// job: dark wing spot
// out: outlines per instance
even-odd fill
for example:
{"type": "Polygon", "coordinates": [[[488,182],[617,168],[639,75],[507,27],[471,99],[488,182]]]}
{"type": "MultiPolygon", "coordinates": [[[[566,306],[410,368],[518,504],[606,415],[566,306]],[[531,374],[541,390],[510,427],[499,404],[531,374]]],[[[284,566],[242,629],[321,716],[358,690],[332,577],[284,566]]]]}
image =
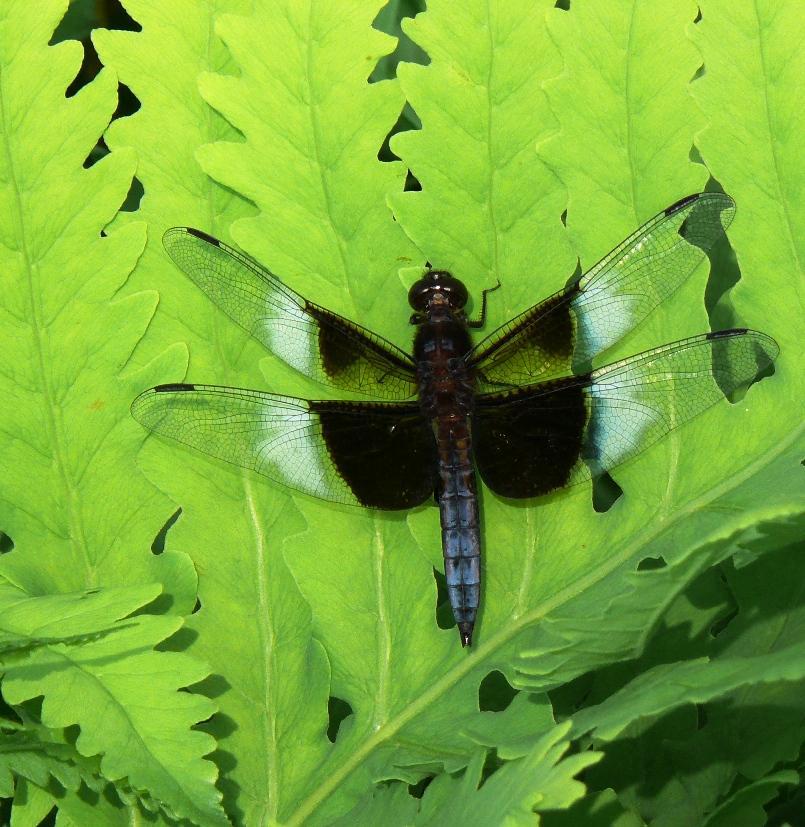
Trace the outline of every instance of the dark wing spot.
{"type": "Polygon", "coordinates": [[[334,379],[346,373],[351,366],[361,358],[362,352],[360,345],[350,338],[347,331],[342,329],[338,323],[338,319],[317,306],[308,303],[304,310],[319,322],[318,329],[318,346],[323,368],[327,376],[334,379]]]}
{"type": "Polygon", "coordinates": [[[563,293],[559,294],[540,307],[540,318],[556,307],[550,318],[550,324],[537,322],[529,331],[528,340],[533,347],[551,356],[564,359],[568,359],[572,356],[575,336],[573,320],[571,314],[570,298],[579,291],[577,285],[571,285],[563,293]]]}
{"type": "Polygon", "coordinates": [[[677,212],[702,197],[700,193],[695,193],[687,196],[679,200],[665,209],[664,215],[669,216],[677,212]]]}
{"type": "Polygon", "coordinates": [[[187,227],[186,229],[187,233],[215,246],[220,246],[219,240],[204,232],[195,228],[187,227]]]}
{"type": "Polygon", "coordinates": [[[480,358],[484,360],[490,358],[497,351],[503,350],[507,359],[519,352],[527,355],[535,352],[560,361],[568,360],[572,355],[575,342],[574,322],[571,311],[571,300],[579,291],[578,284],[572,284],[563,291],[551,297],[512,320],[499,338],[486,348],[480,358]]]}
{"type": "Polygon", "coordinates": [[[571,377],[542,384],[544,392],[539,395],[516,392],[500,404],[486,405],[483,396],[478,399],[475,426],[475,457],[481,477],[492,490],[503,497],[524,498],[539,496],[567,485],[572,471],[582,454],[588,417],[588,406],[584,386],[589,377],[571,377]]]}
{"type": "Polygon", "coordinates": [[[737,328],[735,329],[730,329],[719,331],[714,331],[706,334],[706,339],[711,340],[730,337],[736,335],[745,335],[749,330],[745,328],[737,328]]]}
{"type": "Polygon", "coordinates": [[[336,401],[310,402],[311,411],[318,415],[322,436],[332,463],[360,503],[365,506],[392,510],[412,508],[429,498],[434,488],[437,463],[436,445],[429,423],[418,414],[411,415],[411,407],[401,408],[399,418],[390,416],[388,405],[376,406],[369,402],[359,410],[354,406],[336,401]],[[344,411],[349,411],[349,421],[345,420],[344,411]]]}

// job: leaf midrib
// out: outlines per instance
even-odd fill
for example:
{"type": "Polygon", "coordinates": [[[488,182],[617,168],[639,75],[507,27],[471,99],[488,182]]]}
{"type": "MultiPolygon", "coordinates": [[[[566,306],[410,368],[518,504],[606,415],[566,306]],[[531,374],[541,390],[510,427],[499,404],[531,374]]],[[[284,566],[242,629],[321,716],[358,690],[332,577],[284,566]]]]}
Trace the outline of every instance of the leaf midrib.
{"type": "Polygon", "coordinates": [[[386,548],[380,523],[377,517],[374,517],[373,556],[373,573],[378,609],[378,617],[376,628],[377,660],[379,664],[372,725],[373,729],[380,731],[387,720],[389,701],[391,648],[391,625],[388,620],[385,593],[385,556],[386,548]]]}
{"type": "MultiPolygon", "coordinates": [[[[258,609],[256,613],[258,637],[261,649],[260,662],[266,709],[271,710],[276,708],[275,698],[276,676],[276,634],[274,626],[268,579],[264,524],[259,515],[252,487],[248,475],[242,475],[251,526],[254,534],[255,552],[254,559],[258,609]]],[[[272,821],[276,820],[279,809],[278,758],[278,740],[275,714],[262,715],[263,723],[261,731],[266,764],[267,809],[272,821]]]]}
{"type": "Polygon", "coordinates": [[[341,263],[342,283],[346,283],[351,301],[354,293],[349,276],[350,271],[345,248],[345,241],[339,225],[335,219],[333,208],[333,200],[326,176],[327,170],[322,161],[321,147],[322,143],[320,120],[318,104],[315,100],[313,80],[315,76],[314,69],[314,38],[310,35],[314,30],[314,2],[310,2],[308,12],[307,26],[309,35],[306,39],[305,68],[305,79],[309,99],[307,104],[313,141],[313,159],[322,173],[320,177],[322,204],[329,220],[326,224],[332,228],[341,263]]]}
{"type": "MultiPolygon", "coordinates": [[[[86,586],[97,585],[94,568],[91,564],[81,509],[74,506],[80,498],[79,490],[68,472],[62,441],[60,424],[55,414],[57,407],[53,391],[47,379],[43,330],[37,298],[41,299],[41,290],[36,290],[34,272],[39,270],[32,262],[28,244],[22,199],[16,173],[16,162],[8,137],[3,143],[14,199],[13,219],[16,225],[16,235],[20,242],[20,251],[23,257],[26,276],[27,297],[30,310],[30,324],[45,411],[45,421],[55,465],[65,493],[63,500],[67,517],[67,540],[75,542],[83,558],[87,573],[86,586]]],[[[5,136],[13,135],[15,130],[7,128],[9,120],[6,109],[6,97],[4,89],[0,86],[0,129],[5,136]]]]}
{"type": "MultiPolygon", "coordinates": [[[[763,105],[768,129],[767,134],[769,138],[769,149],[776,175],[775,180],[777,192],[777,201],[781,206],[785,216],[786,235],[791,256],[796,265],[798,272],[802,273],[797,247],[794,241],[793,225],[789,209],[788,199],[783,196],[782,189],[780,185],[782,178],[780,171],[780,164],[777,152],[777,142],[771,138],[774,133],[768,90],[768,84],[763,84],[763,105]]],[[[758,38],[758,54],[762,68],[761,77],[767,79],[767,58],[764,46],[764,34],[765,28],[762,24],[760,14],[756,0],[752,5],[757,24],[758,38]]]]}

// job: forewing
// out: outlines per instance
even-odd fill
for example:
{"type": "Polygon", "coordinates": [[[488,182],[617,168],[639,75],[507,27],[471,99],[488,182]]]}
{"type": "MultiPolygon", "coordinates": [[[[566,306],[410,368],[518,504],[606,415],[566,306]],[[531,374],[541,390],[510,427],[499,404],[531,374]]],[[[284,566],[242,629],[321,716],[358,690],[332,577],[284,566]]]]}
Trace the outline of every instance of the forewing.
{"type": "Polygon", "coordinates": [[[177,384],[157,386],[139,395],[132,405],[132,414],[146,428],[195,448],[204,453],[261,474],[285,486],[321,499],[352,505],[386,509],[404,509],[418,505],[433,495],[436,464],[435,442],[429,426],[416,403],[367,403],[332,401],[311,401],[250,390],[204,385],[177,384]]]}
{"type": "Polygon", "coordinates": [[[486,391],[500,390],[501,386],[515,386],[568,373],[576,366],[587,365],[594,356],[610,347],[638,324],[659,304],[675,292],[694,270],[731,221],[734,213],[734,201],[723,193],[705,193],[690,196],[669,207],[649,221],[612,251],[573,284],[511,320],[478,344],[468,358],[477,371],[479,389],[486,391]]]}
{"type": "Polygon", "coordinates": [[[340,316],[307,300],[289,288],[269,271],[247,256],[201,231],[191,228],[178,227],[167,230],[163,238],[165,249],[177,265],[233,320],[276,355],[305,375],[327,385],[385,399],[408,399],[417,392],[413,363],[405,353],[384,339],[340,316]]]}
{"type": "Polygon", "coordinates": [[[492,490],[503,496],[520,498],[536,496],[589,479],[592,471],[606,471],[626,462],[670,432],[735,391],[745,387],[773,362],[779,350],[773,339],[755,331],[741,329],[697,336],[651,350],[598,369],[583,377],[573,377],[541,383],[509,393],[485,395],[477,398],[473,431],[475,456],[481,478],[492,490]]]}

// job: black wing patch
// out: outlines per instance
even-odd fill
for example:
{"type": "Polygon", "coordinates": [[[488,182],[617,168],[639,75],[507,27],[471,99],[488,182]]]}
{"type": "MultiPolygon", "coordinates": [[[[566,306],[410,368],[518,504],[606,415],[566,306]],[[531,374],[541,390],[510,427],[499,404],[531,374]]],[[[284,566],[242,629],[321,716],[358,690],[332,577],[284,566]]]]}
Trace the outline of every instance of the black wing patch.
{"type": "Polygon", "coordinates": [[[477,372],[479,391],[492,391],[568,374],[577,366],[586,366],[594,356],[610,347],[638,324],[659,304],[675,292],[694,270],[731,221],[735,204],[729,196],[719,193],[705,193],[688,196],[655,216],[601,260],[575,283],[522,313],[492,333],[475,347],[467,359],[477,372]]]}
{"type": "Polygon", "coordinates": [[[417,392],[413,361],[406,353],[370,331],[300,296],[254,260],[203,232],[192,228],[176,227],[166,231],[162,241],[166,250],[176,264],[232,319],[273,353],[308,377],[334,387],[384,399],[408,399],[417,392]]]}
{"type": "Polygon", "coordinates": [[[473,430],[475,456],[479,472],[486,485],[501,496],[517,498],[535,497],[591,478],[590,465],[597,471],[609,470],[631,459],[670,432],[735,391],[745,387],[775,360],[779,349],[773,339],[756,331],[737,329],[693,337],[639,354],[593,371],[588,375],[549,381],[507,393],[485,395],[477,398],[473,430]]]}
{"type": "Polygon", "coordinates": [[[510,393],[485,395],[477,399],[473,427],[474,454],[479,473],[485,484],[500,496],[515,498],[534,497],[569,485],[583,452],[584,440],[589,418],[589,403],[584,382],[589,381],[589,376],[548,381],[510,393]]]}
{"type": "Polygon", "coordinates": [[[433,495],[437,460],[434,436],[417,403],[367,403],[336,401],[312,401],[243,389],[213,386],[172,384],[154,387],[137,396],[132,405],[132,415],[146,428],[190,446],[206,454],[259,473],[287,487],[326,500],[352,505],[394,510],[415,507],[433,495]]]}

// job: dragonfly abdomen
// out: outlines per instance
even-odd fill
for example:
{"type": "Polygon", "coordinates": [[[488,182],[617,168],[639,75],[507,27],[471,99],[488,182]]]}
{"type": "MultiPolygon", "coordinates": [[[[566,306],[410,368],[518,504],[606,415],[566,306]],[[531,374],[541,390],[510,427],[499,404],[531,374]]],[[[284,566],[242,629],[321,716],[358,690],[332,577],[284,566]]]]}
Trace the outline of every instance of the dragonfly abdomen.
{"type": "Polygon", "coordinates": [[[439,481],[438,500],[440,511],[443,551],[447,589],[454,617],[458,625],[462,646],[470,645],[480,597],[480,530],[475,476],[470,454],[470,440],[467,418],[457,422],[454,418],[436,425],[439,460],[439,481]]]}

